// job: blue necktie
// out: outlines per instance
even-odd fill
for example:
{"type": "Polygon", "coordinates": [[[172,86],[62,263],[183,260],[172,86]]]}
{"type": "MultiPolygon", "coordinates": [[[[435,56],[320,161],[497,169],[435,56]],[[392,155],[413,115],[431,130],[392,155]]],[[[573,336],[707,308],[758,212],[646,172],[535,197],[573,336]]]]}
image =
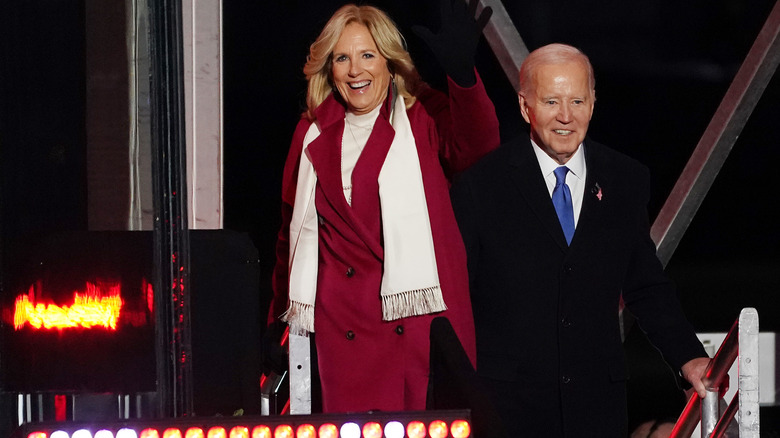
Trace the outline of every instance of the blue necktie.
{"type": "Polygon", "coordinates": [[[556,183],[552,195],[552,200],[568,245],[570,243],[575,230],[573,210],[571,193],[569,188],[564,181],[569,170],[566,166],[559,166],[554,172],[556,179],[556,183]]]}

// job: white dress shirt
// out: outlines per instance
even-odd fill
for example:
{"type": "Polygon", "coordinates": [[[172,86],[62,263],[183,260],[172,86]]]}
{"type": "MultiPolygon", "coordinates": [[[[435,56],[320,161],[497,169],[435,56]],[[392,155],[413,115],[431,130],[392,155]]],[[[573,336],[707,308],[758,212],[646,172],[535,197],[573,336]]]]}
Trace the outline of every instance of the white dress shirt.
{"type": "MultiPolygon", "coordinates": [[[[582,205],[584,194],[586,179],[586,167],[584,153],[584,145],[580,144],[578,148],[565,165],[569,170],[566,176],[566,183],[569,187],[571,193],[575,227],[576,228],[582,205]]],[[[556,182],[556,178],[554,174],[554,170],[562,165],[548,156],[532,139],[531,142],[547,186],[551,198],[556,182]]]]}

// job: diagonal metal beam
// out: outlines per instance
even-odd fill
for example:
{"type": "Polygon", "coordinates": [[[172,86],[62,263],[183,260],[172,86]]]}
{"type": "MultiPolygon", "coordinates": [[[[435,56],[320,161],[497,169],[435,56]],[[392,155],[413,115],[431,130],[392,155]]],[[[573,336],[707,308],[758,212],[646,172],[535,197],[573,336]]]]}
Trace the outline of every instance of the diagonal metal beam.
{"type": "Polygon", "coordinates": [[[657,247],[657,254],[664,266],[667,264],[701,204],[758,101],[777,68],[780,57],[780,43],[778,36],[780,29],[780,2],[776,2],[774,7],[695,149],[681,175],[658,215],[651,229],[651,236],[657,247]]]}
{"type": "Polygon", "coordinates": [[[493,13],[483,32],[486,39],[515,91],[519,91],[519,71],[522,63],[529,53],[527,48],[501,1],[497,0],[480,0],[477,15],[478,16],[482,9],[488,6],[492,8],[493,13]]]}

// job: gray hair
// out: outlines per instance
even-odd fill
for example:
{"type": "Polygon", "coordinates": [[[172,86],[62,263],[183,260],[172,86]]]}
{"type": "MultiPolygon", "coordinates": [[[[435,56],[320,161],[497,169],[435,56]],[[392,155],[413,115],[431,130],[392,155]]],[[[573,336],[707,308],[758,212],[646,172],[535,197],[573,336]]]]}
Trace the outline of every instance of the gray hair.
{"type": "Polygon", "coordinates": [[[588,74],[589,85],[591,92],[595,94],[595,77],[592,66],[587,56],[581,51],[575,47],[566,44],[554,43],[540,47],[529,54],[524,61],[521,67],[519,74],[520,94],[525,95],[530,92],[529,88],[532,83],[532,78],[536,69],[542,65],[559,64],[570,62],[580,62],[587,68],[588,74]]]}

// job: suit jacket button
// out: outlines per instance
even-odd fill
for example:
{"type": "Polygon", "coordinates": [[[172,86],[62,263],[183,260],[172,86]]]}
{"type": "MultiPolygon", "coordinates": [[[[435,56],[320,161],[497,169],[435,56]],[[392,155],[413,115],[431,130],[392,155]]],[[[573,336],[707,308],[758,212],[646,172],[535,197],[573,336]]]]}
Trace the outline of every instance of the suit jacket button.
{"type": "Polygon", "coordinates": [[[346,276],[349,278],[353,277],[355,271],[353,267],[348,267],[348,268],[346,271],[346,276]]]}
{"type": "Polygon", "coordinates": [[[573,273],[574,269],[571,265],[565,265],[564,267],[564,271],[565,273],[570,275],[573,273]]]}
{"type": "Polygon", "coordinates": [[[567,328],[571,326],[572,324],[570,320],[566,317],[563,317],[561,321],[561,325],[562,323],[563,327],[567,327],[567,328]]]}
{"type": "Polygon", "coordinates": [[[355,338],[355,334],[352,330],[348,330],[346,333],[346,339],[348,340],[352,340],[355,338]]]}
{"type": "Polygon", "coordinates": [[[402,325],[398,325],[395,329],[395,331],[398,335],[402,335],[404,331],[404,327],[402,325]]]}
{"type": "Polygon", "coordinates": [[[571,379],[567,376],[562,376],[562,379],[561,379],[564,384],[566,384],[570,383],[571,379]]]}

